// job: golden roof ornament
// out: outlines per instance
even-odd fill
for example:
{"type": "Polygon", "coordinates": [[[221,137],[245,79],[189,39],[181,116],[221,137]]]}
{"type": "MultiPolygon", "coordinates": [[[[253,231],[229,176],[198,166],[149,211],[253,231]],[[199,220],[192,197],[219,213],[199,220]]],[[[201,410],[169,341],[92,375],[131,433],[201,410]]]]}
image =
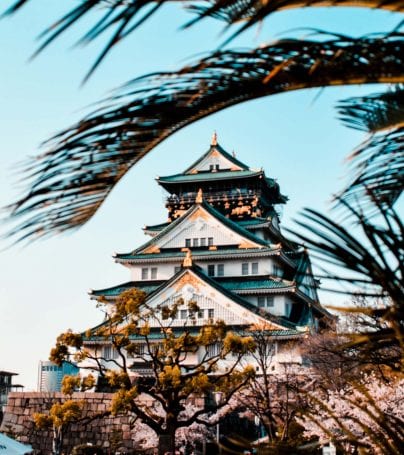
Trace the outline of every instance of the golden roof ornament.
{"type": "Polygon", "coordinates": [[[185,257],[183,261],[183,267],[192,267],[192,257],[191,250],[187,249],[189,250],[187,251],[185,257]]]}
{"type": "Polygon", "coordinates": [[[195,201],[195,203],[200,204],[203,202],[203,192],[201,187],[198,191],[195,201]]]}
{"type": "Polygon", "coordinates": [[[217,146],[217,134],[215,130],[212,136],[211,145],[212,146],[217,146]]]}

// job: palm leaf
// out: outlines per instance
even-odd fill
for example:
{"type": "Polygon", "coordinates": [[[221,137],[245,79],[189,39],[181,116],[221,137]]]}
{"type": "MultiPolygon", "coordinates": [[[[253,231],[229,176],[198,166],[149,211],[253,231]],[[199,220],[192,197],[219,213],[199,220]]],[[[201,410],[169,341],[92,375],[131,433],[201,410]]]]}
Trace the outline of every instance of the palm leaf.
{"type": "Polygon", "coordinates": [[[374,207],[375,201],[388,207],[392,206],[401,194],[404,186],[404,86],[398,86],[383,93],[362,97],[350,98],[340,103],[337,107],[342,121],[349,126],[358,129],[367,131],[371,134],[349,157],[353,173],[353,177],[347,188],[338,196],[350,204],[360,203],[363,208],[374,207]]]}
{"type": "MultiPolygon", "coordinates": [[[[321,6],[348,6],[378,8],[393,11],[404,11],[403,1],[397,0],[292,0],[287,1],[281,0],[208,0],[201,3],[190,0],[81,0],[79,4],[44,30],[40,37],[42,41],[35,55],[39,53],[64,32],[69,29],[81,19],[97,12],[104,11],[102,15],[79,40],[77,44],[86,44],[98,38],[107,31],[111,31],[112,36],[86,75],[86,80],[115,45],[137,29],[139,25],[151,17],[163,4],[176,2],[187,6],[189,10],[197,14],[196,18],[185,25],[186,27],[208,16],[217,18],[225,21],[229,24],[234,24],[243,19],[244,23],[233,36],[238,34],[277,11],[294,8],[321,6]]],[[[4,15],[14,14],[31,0],[17,0],[9,9],[5,11],[4,15]]]]}
{"type": "Polygon", "coordinates": [[[341,101],[336,108],[343,123],[349,127],[372,133],[376,133],[385,130],[403,126],[404,122],[404,85],[398,85],[391,88],[386,92],[379,93],[366,96],[354,97],[341,101]]]}
{"type": "Polygon", "coordinates": [[[305,209],[302,219],[298,221],[298,225],[303,228],[303,232],[292,232],[310,248],[323,271],[332,266],[333,270],[325,274],[322,278],[330,283],[330,290],[339,290],[343,285],[343,293],[366,298],[378,298],[389,303],[383,308],[366,308],[366,314],[372,315],[382,323],[378,330],[352,335],[349,346],[356,346],[368,360],[374,354],[380,355],[381,350],[395,346],[401,348],[401,359],[404,359],[404,288],[402,284],[404,279],[404,227],[397,213],[393,209],[387,210],[378,206],[378,224],[347,205],[352,214],[359,232],[350,225],[346,227],[314,210],[305,209]]]}
{"type": "Polygon", "coordinates": [[[324,42],[293,40],[281,40],[268,46],[249,51],[229,51],[217,52],[202,60],[177,72],[152,74],[131,82],[113,97],[107,100],[104,106],[49,141],[45,152],[27,164],[26,176],[32,180],[28,193],[9,208],[12,220],[25,219],[9,233],[21,240],[33,237],[41,237],[81,226],[93,216],[115,185],[132,166],[166,138],[187,125],[222,109],[246,101],[273,94],[306,88],[334,85],[381,82],[397,82],[403,79],[402,71],[403,45],[400,34],[360,39],[336,38],[324,42]]]}

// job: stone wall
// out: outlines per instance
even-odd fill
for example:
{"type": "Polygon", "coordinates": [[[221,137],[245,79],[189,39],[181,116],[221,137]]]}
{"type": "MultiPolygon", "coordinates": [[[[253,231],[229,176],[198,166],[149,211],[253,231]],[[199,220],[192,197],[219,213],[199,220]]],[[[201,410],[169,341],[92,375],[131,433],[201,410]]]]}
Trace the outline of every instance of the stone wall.
{"type": "MultiPolygon", "coordinates": [[[[142,446],[141,441],[135,442],[136,437],[130,423],[130,416],[119,416],[115,417],[109,416],[96,417],[97,414],[107,413],[111,400],[111,394],[101,393],[89,393],[75,393],[72,398],[83,402],[83,408],[86,421],[70,425],[64,441],[64,453],[69,454],[75,445],[90,443],[104,448],[106,453],[113,454],[117,452],[129,454],[138,453],[146,453],[143,451],[136,452],[142,446]]],[[[35,427],[32,417],[33,413],[46,413],[55,402],[63,402],[67,397],[60,393],[27,392],[23,393],[14,392],[9,394],[8,401],[0,431],[10,434],[22,442],[32,444],[36,454],[46,455],[51,454],[52,442],[52,429],[39,430],[35,427]]]]}

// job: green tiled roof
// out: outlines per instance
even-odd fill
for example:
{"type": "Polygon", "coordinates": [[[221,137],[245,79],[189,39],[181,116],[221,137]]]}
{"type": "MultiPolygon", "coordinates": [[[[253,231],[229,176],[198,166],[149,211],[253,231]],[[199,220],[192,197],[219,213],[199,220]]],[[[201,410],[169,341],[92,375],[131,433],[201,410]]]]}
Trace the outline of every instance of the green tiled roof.
{"type": "MultiPolygon", "coordinates": [[[[289,337],[300,336],[304,335],[304,332],[293,329],[287,329],[283,330],[276,330],[266,331],[266,336],[271,337],[289,337]]],[[[245,326],[227,326],[228,331],[235,331],[241,336],[251,336],[252,332],[245,329],[245,326]]],[[[161,329],[156,330],[152,329],[147,337],[152,340],[154,339],[157,340],[162,338],[161,329]]],[[[198,326],[191,327],[187,327],[186,329],[189,334],[193,336],[198,335],[199,331],[198,326]]],[[[83,334],[86,341],[94,341],[92,342],[100,341],[104,341],[104,337],[100,337],[92,336],[88,337],[83,334]]],[[[185,332],[185,327],[171,327],[174,334],[179,335],[185,332]]],[[[133,341],[139,340],[140,341],[144,341],[145,337],[137,335],[133,335],[129,337],[133,341]]],[[[91,330],[95,330],[103,326],[106,323],[103,323],[94,328],[91,330]]]]}
{"type": "Polygon", "coordinates": [[[164,281],[140,281],[134,282],[136,281],[132,281],[126,283],[111,287],[103,289],[98,290],[94,290],[89,294],[92,296],[110,296],[114,297],[129,289],[136,288],[145,292],[148,294],[155,291],[164,281]]]}
{"type": "Polygon", "coordinates": [[[217,279],[218,283],[223,287],[232,291],[240,290],[244,290],[267,289],[282,289],[291,287],[293,285],[280,281],[271,280],[269,277],[264,277],[263,279],[247,280],[239,279],[235,278],[229,279],[230,278],[221,279],[217,279]]]}
{"type": "MultiPolygon", "coordinates": [[[[261,248],[241,249],[237,247],[233,248],[229,248],[213,250],[203,249],[192,249],[192,256],[201,259],[207,258],[206,259],[230,255],[235,258],[238,254],[245,258],[249,254],[256,254],[265,255],[265,253],[275,253],[278,249],[268,248],[261,248]]],[[[157,260],[171,258],[185,258],[185,252],[181,251],[166,251],[163,250],[159,253],[136,253],[118,254],[115,259],[122,260],[145,260],[152,259],[157,260]]]]}
{"type": "Polygon", "coordinates": [[[143,230],[148,231],[158,232],[165,228],[166,227],[170,224],[169,222],[165,222],[160,224],[148,226],[144,226],[143,230]]]}
{"type": "Polygon", "coordinates": [[[172,183],[195,182],[199,182],[215,180],[224,180],[242,178],[247,178],[262,175],[263,171],[252,170],[232,171],[220,171],[215,172],[201,172],[193,174],[177,174],[169,176],[160,177],[157,179],[159,183],[172,183]]]}

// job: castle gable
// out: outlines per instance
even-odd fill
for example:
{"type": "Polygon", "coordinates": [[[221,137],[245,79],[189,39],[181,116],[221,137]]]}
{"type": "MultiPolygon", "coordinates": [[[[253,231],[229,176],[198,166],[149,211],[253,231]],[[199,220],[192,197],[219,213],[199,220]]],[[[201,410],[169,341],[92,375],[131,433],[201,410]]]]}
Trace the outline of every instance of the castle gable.
{"type": "Polygon", "coordinates": [[[197,204],[193,207],[179,219],[169,225],[150,241],[137,250],[136,253],[157,253],[164,249],[192,248],[199,247],[207,247],[214,248],[220,246],[235,246],[241,248],[261,248],[267,245],[261,240],[246,230],[238,226],[229,220],[225,219],[219,213],[215,213],[213,209],[202,203],[197,204]]]}
{"type": "Polygon", "coordinates": [[[182,302],[179,306],[176,318],[167,320],[167,324],[173,327],[191,324],[200,326],[216,320],[222,320],[229,326],[240,326],[264,324],[272,330],[288,329],[281,325],[271,321],[263,315],[259,314],[259,310],[247,302],[221,288],[201,272],[196,271],[192,268],[185,268],[154,293],[150,295],[147,301],[148,307],[158,309],[164,306],[171,307],[178,302],[182,302]],[[195,313],[189,313],[189,301],[195,302],[200,310],[195,313]]]}

